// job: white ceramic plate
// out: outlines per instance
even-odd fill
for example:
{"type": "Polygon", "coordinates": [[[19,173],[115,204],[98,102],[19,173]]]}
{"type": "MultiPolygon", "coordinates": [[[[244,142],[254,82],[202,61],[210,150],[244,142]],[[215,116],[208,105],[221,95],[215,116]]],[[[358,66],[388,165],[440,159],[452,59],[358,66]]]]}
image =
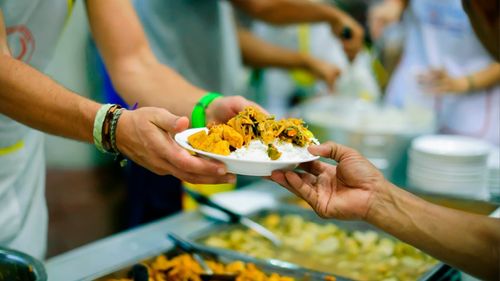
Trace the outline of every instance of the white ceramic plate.
{"type": "Polygon", "coordinates": [[[270,176],[273,170],[291,170],[297,167],[301,163],[313,161],[319,159],[319,156],[312,156],[306,159],[290,161],[276,160],[265,160],[267,161],[244,159],[240,159],[229,156],[220,155],[199,150],[192,147],[188,142],[188,138],[189,136],[202,130],[209,130],[206,128],[196,128],[192,129],[189,129],[175,135],[176,142],[182,147],[190,151],[192,151],[202,156],[218,160],[224,163],[230,173],[252,176],[270,176]]]}
{"type": "Polygon", "coordinates": [[[412,141],[412,150],[426,154],[430,157],[436,157],[442,159],[453,159],[455,162],[461,159],[467,161],[481,160],[489,155],[492,146],[482,140],[469,137],[454,135],[428,135],[426,136],[419,137],[412,141]]]}

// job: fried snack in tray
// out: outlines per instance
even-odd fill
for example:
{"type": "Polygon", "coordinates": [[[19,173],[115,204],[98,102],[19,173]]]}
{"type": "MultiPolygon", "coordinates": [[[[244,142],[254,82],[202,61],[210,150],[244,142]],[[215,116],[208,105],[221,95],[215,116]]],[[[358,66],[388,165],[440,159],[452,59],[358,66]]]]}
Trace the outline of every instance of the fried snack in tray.
{"type": "MultiPolygon", "coordinates": [[[[151,264],[147,265],[149,276],[149,281],[202,281],[200,276],[204,271],[191,255],[187,254],[182,254],[170,259],[163,255],[157,257],[151,264]]],[[[295,281],[295,278],[283,276],[275,273],[268,275],[260,270],[253,264],[250,263],[246,264],[241,261],[235,261],[225,265],[221,263],[210,260],[206,260],[206,264],[212,269],[215,274],[232,274],[236,275],[235,281],[295,281]]],[[[132,281],[132,279],[111,279],[110,281],[132,281]]],[[[328,281],[336,281],[333,276],[328,278],[328,281]]]]}
{"type": "Polygon", "coordinates": [[[313,142],[313,134],[304,126],[304,122],[300,119],[292,118],[284,119],[276,121],[274,116],[270,116],[263,113],[254,107],[247,107],[228,121],[227,124],[221,124],[210,126],[208,134],[204,131],[198,132],[188,137],[188,141],[191,146],[197,149],[217,154],[228,155],[233,151],[240,148],[244,145],[248,145],[253,140],[260,140],[269,147],[268,152],[268,156],[273,160],[279,159],[281,154],[272,143],[278,140],[288,142],[302,147],[313,142]]]}

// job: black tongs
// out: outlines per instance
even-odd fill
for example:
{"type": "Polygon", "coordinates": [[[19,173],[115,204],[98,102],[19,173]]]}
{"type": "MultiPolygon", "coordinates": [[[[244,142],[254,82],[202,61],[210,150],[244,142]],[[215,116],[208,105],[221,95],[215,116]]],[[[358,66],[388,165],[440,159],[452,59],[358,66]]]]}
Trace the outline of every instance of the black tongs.
{"type": "MultiPolygon", "coordinates": [[[[276,246],[280,247],[281,243],[278,237],[274,236],[276,235],[260,224],[243,215],[238,214],[216,203],[207,197],[195,191],[186,188],[183,189],[196,201],[200,204],[220,211],[227,215],[229,219],[224,222],[235,223],[239,223],[253,230],[261,235],[270,241],[276,246]]],[[[205,214],[215,219],[222,220],[218,217],[216,217],[209,214],[205,214]]]]}

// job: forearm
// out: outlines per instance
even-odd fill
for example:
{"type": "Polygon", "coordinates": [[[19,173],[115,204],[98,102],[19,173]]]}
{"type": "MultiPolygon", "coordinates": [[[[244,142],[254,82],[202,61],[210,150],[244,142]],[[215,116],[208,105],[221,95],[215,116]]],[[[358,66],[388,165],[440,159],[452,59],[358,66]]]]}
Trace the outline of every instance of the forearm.
{"type": "Polygon", "coordinates": [[[177,115],[189,116],[195,104],[204,93],[204,91],[192,85],[171,69],[159,63],[150,48],[140,22],[129,1],[117,0],[102,1],[98,0],[87,0],[87,10],[92,33],[102,55],[115,87],[121,96],[130,104],[137,103],[141,106],[155,106],[165,108],[177,115]]]}
{"type": "Polygon", "coordinates": [[[6,55],[0,55],[0,112],[5,115],[17,121],[39,130],[52,134],[87,142],[93,142],[92,134],[94,118],[99,106],[99,104],[84,98],[67,90],[53,81],[48,77],[27,65],[6,55]]]}
{"type": "Polygon", "coordinates": [[[344,12],[329,5],[317,3],[311,1],[297,0],[231,0],[235,5],[254,17],[274,24],[285,24],[309,22],[321,22],[326,21],[332,24],[339,24],[341,19],[342,18],[347,16],[344,12]]]}
{"type": "Polygon", "coordinates": [[[243,58],[244,63],[249,66],[256,67],[269,67],[292,68],[306,68],[307,64],[308,56],[294,51],[271,44],[257,37],[247,30],[240,28],[238,30],[238,37],[243,58]]]}
{"type": "Polygon", "coordinates": [[[383,193],[374,196],[381,200],[375,200],[367,216],[367,221],[404,241],[409,243],[443,261],[453,266],[459,267],[465,271],[485,279],[498,280],[499,276],[500,226],[500,220],[454,210],[438,206],[427,202],[405,191],[387,183],[383,193]]]}
{"type": "Polygon", "coordinates": [[[145,64],[138,61],[131,61],[115,67],[110,73],[113,83],[116,89],[129,105],[137,104],[142,107],[147,106],[162,107],[177,115],[191,117],[191,112],[198,100],[204,95],[205,91],[190,84],[181,76],[171,69],[159,63],[145,64]]]}
{"type": "MultiPolygon", "coordinates": [[[[474,73],[470,75],[469,79],[470,79],[473,85],[470,85],[473,90],[477,90],[484,89],[500,84],[500,63],[493,63],[484,69],[474,73]]],[[[467,80],[467,77],[463,78],[467,80]]]]}

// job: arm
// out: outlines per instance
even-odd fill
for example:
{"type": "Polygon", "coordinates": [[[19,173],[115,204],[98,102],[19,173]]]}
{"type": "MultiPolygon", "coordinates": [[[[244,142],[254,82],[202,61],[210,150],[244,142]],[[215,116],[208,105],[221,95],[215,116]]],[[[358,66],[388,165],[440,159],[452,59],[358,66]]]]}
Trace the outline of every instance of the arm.
{"type": "Polygon", "coordinates": [[[274,24],[285,24],[311,22],[326,22],[330,24],[334,33],[342,39],[343,46],[349,58],[352,60],[361,49],[363,44],[364,34],[362,27],[354,20],[344,12],[332,6],[311,1],[297,0],[232,0],[233,4],[252,16],[261,20],[274,24]],[[342,32],[345,27],[351,28],[351,38],[343,38],[342,32]]]}
{"type": "Polygon", "coordinates": [[[137,103],[141,106],[156,106],[166,108],[178,116],[190,116],[191,111],[196,103],[203,95],[205,91],[189,83],[174,71],[163,65],[157,60],[149,46],[148,42],[139,20],[129,1],[117,0],[102,1],[98,0],[87,0],[86,5],[91,31],[111,77],[114,86],[123,98],[130,104],[137,103]]]}
{"type": "Polygon", "coordinates": [[[332,88],[340,72],[338,68],[334,66],[316,59],[307,54],[304,54],[274,45],[260,39],[244,28],[238,28],[238,37],[244,63],[247,65],[255,67],[277,67],[290,69],[295,68],[300,68],[311,72],[319,78],[324,80],[330,88],[332,88]]]}
{"type": "Polygon", "coordinates": [[[485,89],[500,84],[500,63],[493,63],[481,70],[466,76],[454,77],[449,76],[445,70],[430,70],[429,73],[425,74],[420,77],[420,82],[432,92],[438,94],[446,93],[461,94],[466,94],[472,91],[485,89]]]}
{"type": "MultiPolygon", "coordinates": [[[[48,77],[24,63],[12,58],[8,53],[0,55],[0,112],[17,121],[39,130],[49,133],[90,143],[93,143],[93,125],[95,116],[100,104],[80,96],[62,87],[48,77]]],[[[121,152],[139,164],[159,174],[165,174],[174,173],[178,176],[192,182],[205,182],[210,183],[233,181],[233,175],[224,176],[225,172],[223,165],[191,156],[188,152],[174,146],[169,132],[173,133],[186,129],[188,125],[188,120],[174,115],[163,109],[150,107],[132,111],[124,111],[118,122],[116,140],[121,152]]],[[[0,30],[0,45],[3,50],[7,49],[5,42],[5,28],[0,30]]],[[[3,19],[0,13],[0,27],[4,27],[3,19]]]]}
{"type": "Polygon", "coordinates": [[[499,280],[500,220],[454,210],[431,204],[389,183],[377,169],[356,151],[331,142],[308,148],[312,154],[330,158],[338,162],[337,167],[318,161],[302,164],[305,173],[287,172],[273,172],[272,179],[306,200],[320,216],[329,218],[352,219],[363,219],[402,240],[453,266],[484,279],[499,280]]]}
{"type": "Polygon", "coordinates": [[[92,134],[94,117],[100,105],[90,100],[84,98],[62,87],[46,76],[29,66],[3,53],[0,58],[0,112],[15,120],[37,129],[49,133],[91,143],[93,140],[92,134]]]}
{"type": "Polygon", "coordinates": [[[366,218],[368,222],[376,226],[406,242],[455,267],[487,280],[499,280],[500,250],[500,220],[483,216],[446,208],[430,203],[386,182],[380,193],[375,198],[366,218]]]}
{"type": "MultiPolygon", "coordinates": [[[[110,74],[114,86],[123,98],[130,104],[137,103],[141,106],[154,106],[164,108],[179,116],[186,116],[190,119],[193,107],[207,91],[199,88],[189,83],[182,77],[174,71],[158,61],[150,48],[146,37],[139,20],[129,0],[87,0],[86,5],[92,33],[110,74]]],[[[226,121],[235,115],[246,106],[258,106],[242,97],[233,96],[218,99],[211,103],[206,111],[207,123],[218,123],[226,121]]]]}

